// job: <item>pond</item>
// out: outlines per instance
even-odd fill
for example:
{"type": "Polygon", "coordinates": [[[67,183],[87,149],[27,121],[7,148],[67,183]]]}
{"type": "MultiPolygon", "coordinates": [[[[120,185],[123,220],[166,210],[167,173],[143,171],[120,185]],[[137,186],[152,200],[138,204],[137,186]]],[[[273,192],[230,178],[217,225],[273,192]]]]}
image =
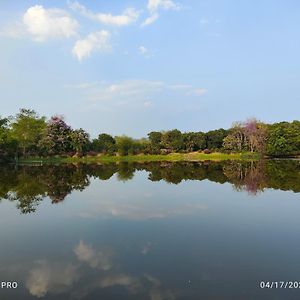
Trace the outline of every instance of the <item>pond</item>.
{"type": "Polygon", "coordinates": [[[2,282],[17,282],[18,288],[1,288],[0,299],[99,299],[118,300],[237,299],[300,299],[300,288],[260,288],[261,282],[288,281],[300,283],[300,162],[296,160],[276,160],[255,162],[150,163],[93,165],[53,165],[1,166],[0,185],[0,276],[2,282]]]}

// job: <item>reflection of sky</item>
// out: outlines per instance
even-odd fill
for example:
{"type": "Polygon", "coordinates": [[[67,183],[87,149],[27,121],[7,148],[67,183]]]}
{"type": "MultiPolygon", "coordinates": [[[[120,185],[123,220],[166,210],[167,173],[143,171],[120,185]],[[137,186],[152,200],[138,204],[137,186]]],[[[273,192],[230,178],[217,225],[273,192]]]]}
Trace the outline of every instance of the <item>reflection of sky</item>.
{"type": "Polygon", "coordinates": [[[91,245],[81,240],[73,249],[77,259],[74,259],[72,255],[68,258],[68,262],[58,263],[54,261],[44,260],[35,261],[26,280],[26,287],[31,295],[41,298],[49,294],[61,294],[68,291],[74,299],[82,299],[94,290],[106,288],[112,288],[116,286],[126,289],[129,294],[134,295],[141,295],[144,299],[159,300],[167,299],[171,300],[176,298],[174,291],[162,288],[160,281],[146,273],[139,277],[125,273],[119,267],[115,267],[113,260],[112,253],[108,251],[104,252],[100,249],[96,249],[91,245]],[[78,281],[85,276],[89,278],[89,282],[84,285],[78,285],[78,281]],[[89,272],[95,268],[98,272],[89,272]]]}
{"type": "Polygon", "coordinates": [[[175,187],[165,183],[154,183],[143,179],[146,173],[142,173],[141,176],[137,176],[136,180],[126,182],[126,184],[121,184],[114,178],[107,182],[94,181],[87,190],[86,199],[91,205],[81,205],[80,209],[77,215],[82,217],[91,218],[101,217],[134,220],[141,220],[163,218],[179,215],[185,215],[198,213],[207,209],[206,205],[201,203],[201,198],[190,198],[186,190],[179,195],[173,192],[181,190],[181,187],[173,188],[175,187]]]}
{"type": "Polygon", "coordinates": [[[94,180],[89,187],[82,192],[74,192],[61,203],[53,205],[48,198],[42,202],[35,213],[28,215],[20,215],[14,204],[4,201],[0,203],[0,236],[1,240],[0,255],[0,277],[6,279],[19,280],[23,289],[22,299],[26,299],[27,295],[38,297],[54,297],[48,299],[83,299],[89,295],[107,296],[117,289],[123,290],[124,299],[149,299],[153,300],[174,299],[184,293],[188,299],[198,299],[199,292],[211,298],[210,282],[221,285],[223,299],[230,299],[230,291],[234,282],[250,294],[258,279],[279,277],[300,278],[300,263],[298,259],[300,244],[297,238],[300,227],[299,211],[300,207],[299,196],[293,193],[269,190],[254,197],[249,196],[246,192],[236,193],[230,184],[217,184],[207,181],[185,181],[178,185],[148,181],[146,172],[137,172],[133,180],[124,182],[118,182],[115,176],[107,181],[94,180]]]}

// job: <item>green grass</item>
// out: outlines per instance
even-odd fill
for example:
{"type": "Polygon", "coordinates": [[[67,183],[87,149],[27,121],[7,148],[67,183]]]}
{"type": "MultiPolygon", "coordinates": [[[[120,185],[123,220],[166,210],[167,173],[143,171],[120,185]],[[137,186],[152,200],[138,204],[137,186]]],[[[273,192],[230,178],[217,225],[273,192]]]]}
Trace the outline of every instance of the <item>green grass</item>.
{"type": "Polygon", "coordinates": [[[260,158],[259,154],[245,153],[235,153],[231,154],[219,153],[203,154],[205,153],[192,152],[194,153],[175,153],[164,155],[149,155],[141,154],[137,155],[119,156],[112,156],[104,155],[96,156],[72,157],[61,157],[39,158],[40,157],[23,158],[19,160],[19,163],[104,163],[127,162],[160,162],[164,161],[168,162],[191,161],[204,161],[209,160],[213,161],[236,160],[256,160],[260,158]]]}

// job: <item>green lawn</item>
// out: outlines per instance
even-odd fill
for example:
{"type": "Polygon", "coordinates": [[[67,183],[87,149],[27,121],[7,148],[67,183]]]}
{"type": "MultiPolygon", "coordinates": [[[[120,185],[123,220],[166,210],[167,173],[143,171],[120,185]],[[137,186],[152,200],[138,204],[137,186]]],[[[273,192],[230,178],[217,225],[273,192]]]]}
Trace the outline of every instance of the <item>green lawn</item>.
{"type": "Polygon", "coordinates": [[[174,153],[166,155],[146,155],[142,154],[138,155],[118,156],[98,155],[100,156],[85,156],[80,158],[78,157],[55,157],[45,158],[35,157],[23,159],[25,158],[19,159],[19,163],[99,163],[128,162],[155,162],[166,161],[170,162],[189,161],[203,161],[210,160],[214,161],[231,160],[256,160],[260,158],[259,154],[243,153],[228,154],[220,153],[215,153],[207,154],[194,152],[192,153],[174,153]]]}

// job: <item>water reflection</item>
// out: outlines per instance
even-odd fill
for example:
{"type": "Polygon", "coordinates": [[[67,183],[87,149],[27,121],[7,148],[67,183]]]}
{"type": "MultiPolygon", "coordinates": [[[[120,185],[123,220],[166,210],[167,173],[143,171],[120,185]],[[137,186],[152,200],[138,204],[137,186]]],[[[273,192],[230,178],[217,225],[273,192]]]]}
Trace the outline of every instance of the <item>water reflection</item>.
{"type": "Polygon", "coordinates": [[[177,292],[173,289],[164,288],[158,279],[148,274],[136,275],[125,272],[122,266],[113,261],[118,255],[113,249],[97,249],[84,241],[80,240],[73,250],[75,257],[69,252],[68,261],[60,262],[43,259],[33,262],[27,276],[26,287],[31,295],[40,298],[51,295],[69,294],[69,299],[83,299],[88,295],[100,289],[112,290],[118,287],[126,291],[130,298],[139,299],[162,300],[175,300],[177,292]],[[83,285],[82,281],[86,282],[83,285]]]}
{"type": "MultiPolygon", "coordinates": [[[[89,186],[91,178],[102,180],[109,180],[115,173],[117,179],[124,182],[133,179],[135,172],[140,171],[144,171],[148,172],[148,179],[154,182],[163,180],[169,183],[178,184],[185,180],[207,180],[223,184],[226,182],[231,183],[236,191],[246,191],[252,195],[262,192],[266,189],[270,188],[282,190],[290,190],[297,193],[300,192],[300,162],[296,160],[275,160],[271,161],[241,162],[236,161],[217,163],[213,162],[191,163],[193,162],[177,163],[128,163],[97,165],[68,165],[20,166],[16,167],[8,166],[4,166],[0,167],[1,172],[0,179],[0,199],[6,199],[12,201],[16,201],[18,209],[24,214],[34,212],[39,204],[45,197],[49,197],[53,204],[61,202],[73,191],[82,191],[89,186]]],[[[122,207],[119,207],[117,213],[122,215],[122,207]]]]}
{"type": "Polygon", "coordinates": [[[297,237],[300,229],[299,211],[300,171],[299,161],[278,161],[234,162],[118,164],[90,165],[1,166],[0,191],[2,202],[0,206],[0,277],[4,280],[19,282],[18,290],[0,290],[0,299],[48,299],[62,300],[69,299],[142,300],[255,299],[299,299],[299,290],[259,290],[258,281],[274,280],[297,280],[300,276],[300,264],[299,257],[300,241],[297,237]],[[295,192],[281,192],[287,190],[295,192]]]}
{"type": "Polygon", "coordinates": [[[30,270],[28,278],[26,282],[26,286],[30,293],[30,294],[39,298],[46,296],[50,292],[57,294],[65,292],[72,288],[73,284],[79,279],[78,266],[70,263],[63,263],[49,262],[45,259],[34,262],[34,267],[30,270]]]}

